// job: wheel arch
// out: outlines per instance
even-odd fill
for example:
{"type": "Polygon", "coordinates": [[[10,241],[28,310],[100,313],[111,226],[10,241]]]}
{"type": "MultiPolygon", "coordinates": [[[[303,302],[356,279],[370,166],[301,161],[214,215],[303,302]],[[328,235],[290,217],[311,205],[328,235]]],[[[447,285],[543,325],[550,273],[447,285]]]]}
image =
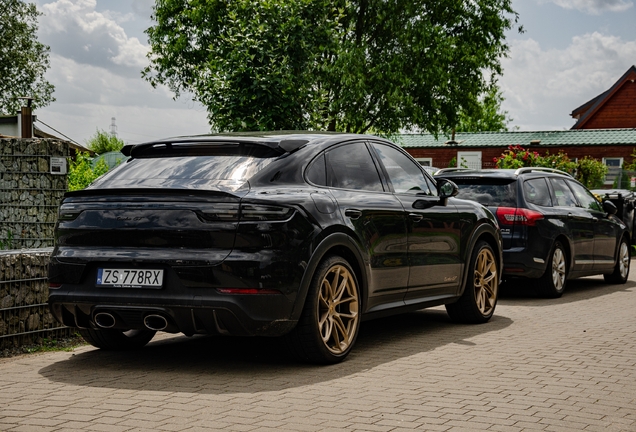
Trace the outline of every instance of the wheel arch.
{"type": "Polygon", "coordinates": [[[364,310],[363,307],[366,302],[368,279],[367,266],[362,254],[355,245],[355,242],[346,234],[338,232],[330,234],[326,237],[316,246],[306,267],[300,284],[297,296],[292,312],[291,319],[298,320],[303,310],[310,284],[316,269],[321,262],[328,256],[333,255],[338,255],[347,260],[354,272],[360,289],[360,310],[364,310]]]}
{"type": "MultiPolygon", "coordinates": [[[[554,245],[557,241],[561,243],[567,256],[567,261],[566,280],[569,275],[573,267],[574,261],[574,255],[572,252],[572,245],[570,239],[564,234],[562,233],[557,235],[552,243],[552,246],[549,251],[549,254],[553,253],[554,245]]],[[[546,263],[550,262],[550,255],[547,256],[546,263]]]]}
{"type": "Polygon", "coordinates": [[[483,223],[474,230],[469,241],[467,243],[467,248],[465,256],[467,257],[463,273],[462,280],[458,296],[462,295],[465,289],[470,273],[470,257],[472,256],[472,252],[477,243],[482,240],[489,244],[493,249],[499,263],[498,276],[500,282],[503,274],[503,261],[501,237],[500,232],[493,226],[487,223],[483,223]]]}

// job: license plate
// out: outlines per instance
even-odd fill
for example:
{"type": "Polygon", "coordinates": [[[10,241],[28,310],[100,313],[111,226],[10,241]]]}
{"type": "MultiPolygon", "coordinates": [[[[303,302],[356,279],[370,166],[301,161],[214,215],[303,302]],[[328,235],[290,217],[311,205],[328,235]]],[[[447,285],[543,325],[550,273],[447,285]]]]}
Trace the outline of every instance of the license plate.
{"type": "Polygon", "coordinates": [[[96,285],[117,288],[161,288],[163,281],[163,269],[110,269],[98,268],[96,285]]]}

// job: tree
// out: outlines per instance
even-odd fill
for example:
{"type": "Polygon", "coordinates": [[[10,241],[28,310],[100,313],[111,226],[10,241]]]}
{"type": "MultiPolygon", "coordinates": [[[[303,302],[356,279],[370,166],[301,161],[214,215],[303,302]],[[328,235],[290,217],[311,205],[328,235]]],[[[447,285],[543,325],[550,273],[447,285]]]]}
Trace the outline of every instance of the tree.
{"type": "Polygon", "coordinates": [[[141,73],[152,85],[165,84],[178,95],[189,92],[207,108],[211,125],[218,131],[297,129],[321,129],[363,133],[370,131],[392,134],[402,129],[418,129],[436,133],[458,125],[458,111],[474,109],[478,99],[490,86],[490,77],[502,74],[500,60],[508,51],[504,33],[518,20],[509,0],[482,0],[475,2],[440,0],[425,1],[401,0],[247,0],[196,2],[185,0],[157,0],[152,17],[157,24],[147,30],[151,49],[149,53],[150,65],[141,73]]]}
{"type": "Polygon", "coordinates": [[[102,154],[107,152],[116,151],[120,151],[123,147],[125,145],[124,141],[118,138],[114,135],[112,135],[103,130],[97,129],[96,134],[86,141],[87,146],[93,151],[98,154],[102,154]]]}
{"type": "Polygon", "coordinates": [[[38,42],[36,34],[37,30],[37,18],[40,14],[33,3],[26,3],[20,0],[2,0],[2,6],[0,10],[0,112],[11,114],[18,112],[22,104],[18,97],[26,96],[34,98],[31,106],[35,108],[46,106],[55,100],[53,96],[54,86],[44,79],[44,75],[49,66],[49,47],[38,42]]]}
{"type": "Polygon", "coordinates": [[[69,167],[68,180],[68,190],[72,191],[84,189],[92,183],[96,179],[107,172],[109,170],[108,166],[104,160],[99,160],[94,168],[92,165],[92,160],[88,153],[79,152],[74,160],[71,160],[69,167]]]}
{"type": "Polygon", "coordinates": [[[508,131],[508,124],[513,120],[508,115],[508,111],[501,111],[501,104],[504,99],[499,88],[494,81],[491,85],[480,98],[476,104],[459,112],[458,123],[454,132],[482,132],[493,131],[497,132],[508,131]]]}

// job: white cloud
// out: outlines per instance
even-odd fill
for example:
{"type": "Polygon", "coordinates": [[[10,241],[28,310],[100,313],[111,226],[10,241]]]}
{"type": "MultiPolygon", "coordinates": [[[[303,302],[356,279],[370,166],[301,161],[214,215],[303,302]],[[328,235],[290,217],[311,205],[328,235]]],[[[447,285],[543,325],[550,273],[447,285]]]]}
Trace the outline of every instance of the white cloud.
{"type": "Polygon", "coordinates": [[[57,101],[48,107],[38,110],[38,117],[51,126],[82,144],[98,128],[107,130],[111,117],[116,117],[120,128],[120,136],[128,142],[138,142],[182,134],[209,133],[206,110],[200,105],[185,97],[177,101],[172,100],[173,94],[165,87],[159,86],[156,90],[140,78],[128,77],[116,74],[102,67],[80,63],[62,56],[51,54],[51,67],[46,78],[55,84],[57,101]]]}
{"type": "Polygon", "coordinates": [[[80,63],[109,68],[118,73],[130,76],[139,76],[141,68],[148,64],[146,56],[149,48],[141,43],[136,37],[128,37],[120,22],[125,22],[129,17],[116,12],[107,11],[102,13],[96,11],[96,0],[59,0],[42,5],[40,9],[45,15],[40,20],[40,39],[45,43],[51,46],[51,51],[80,63]]]}
{"type": "Polygon", "coordinates": [[[636,61],[636,41],[625,41],[618,37],[604,35],[596,32],[573,38],[571,44],[564,50],[551,49],[545,50],[532,39],[511,41],[510,58],[503,60],[504,74],[500,81],[505,100],[502,106],[514,120],[512,125],[517,125],[523,130],[549,130],[570,128],[575,122],[569,114],[576,108],[610,88],[636,61]]]}
{"type": "MultiPolygon", "coordinates": [[[[51,67],[47,73],[47,79],[55,85],[56,102],[36,112],[39,119],[82,145],[98,128],[107,130],[113,116],[117,119],[119,136],[129,143],[148,141],[168,136],[205,133],[209,132],[206,110],[187,96],[177,101],[172,100],[173,94],[165,87],[152,88],[150,84],[141,78],[140,71],[148,62],[146,56],[149,47],[140,42],[138,38],[128,36],[124,27],[138,15],[149,15],[152,4],[149,0],[134,0],[132,13],[108,10],[96,11],[96,0],[56,0],[39,6],[44,15],[39,21],[40,26],[39,39],[51,47],[51,67]]],[[[55,133],[44,126],[40,125],[47,132],[55,133]]]]}
{"type": "Polygon", "coordinates": [[[572,9],[577,10],[594,15],[598,15],[604,12],[621,12],[633,7],[633,2],[624,0],[541,0],[542,3],[549,1],[565,9],[572,9]]]}

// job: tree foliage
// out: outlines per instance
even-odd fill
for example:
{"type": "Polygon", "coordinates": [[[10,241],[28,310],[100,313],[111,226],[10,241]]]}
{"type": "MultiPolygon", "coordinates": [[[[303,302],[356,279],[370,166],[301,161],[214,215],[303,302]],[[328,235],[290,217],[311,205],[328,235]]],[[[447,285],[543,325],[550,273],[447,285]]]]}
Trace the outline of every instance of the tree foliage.
{"type": "Polygon", "coordinates": [[[80,152],[76,156],[75,160],[71,160],[68,175],[68,190],[72,191],[84,189],[100,176],[104,174],[110,169],[104,160],[99,160],[94,168],[92,166],[92,160],[89,154],[80,152]]]}
{"type": "Polygon", "coordinates": [[[142,74],[152,85],[165,84],[178,95],[189,92],[207,108],[212,127],[220,131],[298,129],[321,129],[363,133],[371,131],[389,134],[404,129],[417,129],[437,133],[457,126],[459,110],[474,111],[479,99],[492,84],[491,78],[501,73],[500,58],[506,54],[505,31],[513,26],[517,18],[509,0],[482,0],[478,1],[446,0],[417,1],[409,0],[244,0],[222,1],[157,0],[153,15],[156,24],[147,30],[150,44],[150,64],[142,74]]]}
{"type": "Polygon", "coordinates": [[[55,100],[52,95],[55,87],[44,79],[44,75],[49,66],[49,47],[37,41],[37,19],[40,14],[37,10],[35,4],[29,3],[19,0],[0,0],[0,111],[11,115],[19,110],[23,103],[17,98],[25,96],[34,98],[32,104],[34,108],[46,106],[55,100]]]}
{"type": "Polygon", "coordinates": [[[464,109],[459,112],[458,122],[455,128],[455,132],[489,132],[487,131],[499,132],[508,131],[508,124],[513,120],[508,115],[508,111],[502,111],[501,104],[504,99],[499,87],[493,82],[485,92],[479,99],[477,104],[464,109]]]}
{"type": "Polygon", "coordinates": [[[110,134],[103,130],[98,129],[94,135],[86,141],[87,146],[93,151],[98,154],[102,154],[107,152],[116,151],[120,151],[123,147],[125,145],[124,141],[115,136],[110,134]]]}

